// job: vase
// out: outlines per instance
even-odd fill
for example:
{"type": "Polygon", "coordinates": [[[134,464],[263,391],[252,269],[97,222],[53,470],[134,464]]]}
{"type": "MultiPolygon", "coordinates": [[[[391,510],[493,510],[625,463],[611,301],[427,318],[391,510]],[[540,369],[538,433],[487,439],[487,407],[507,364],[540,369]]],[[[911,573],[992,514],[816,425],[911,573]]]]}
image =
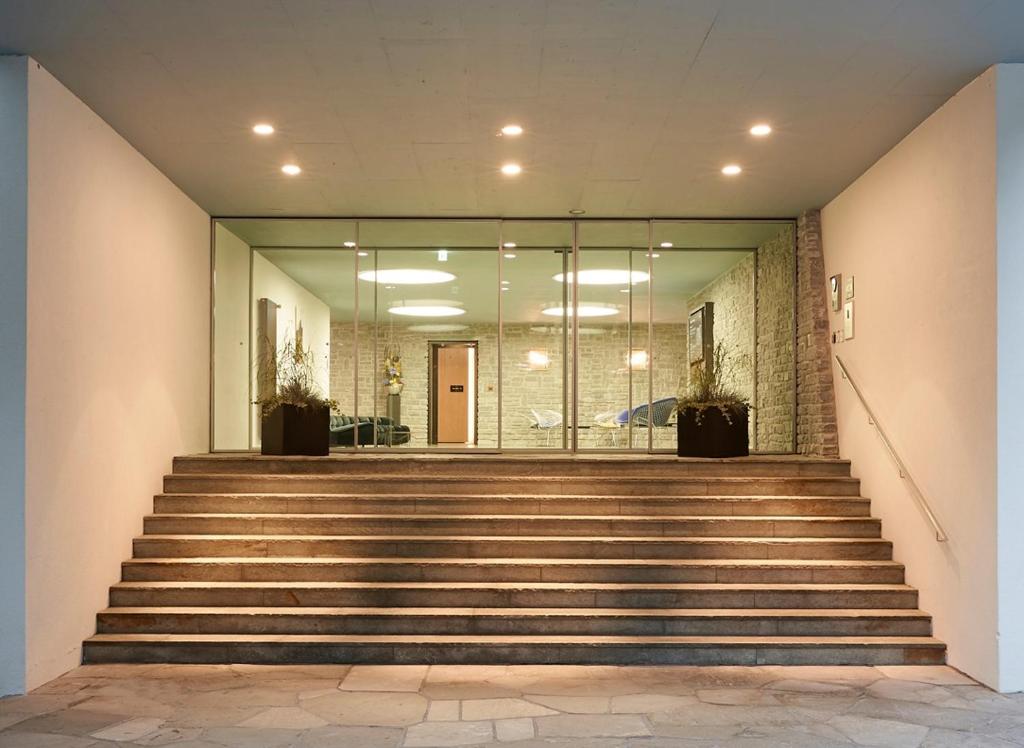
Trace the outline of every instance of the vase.
{"type": "Polygon", "coordinates": [[[392,395],[396,395],[401,394],[403,387],[403,383],[389,383],[387,386],[388,394],[392,395]]]}

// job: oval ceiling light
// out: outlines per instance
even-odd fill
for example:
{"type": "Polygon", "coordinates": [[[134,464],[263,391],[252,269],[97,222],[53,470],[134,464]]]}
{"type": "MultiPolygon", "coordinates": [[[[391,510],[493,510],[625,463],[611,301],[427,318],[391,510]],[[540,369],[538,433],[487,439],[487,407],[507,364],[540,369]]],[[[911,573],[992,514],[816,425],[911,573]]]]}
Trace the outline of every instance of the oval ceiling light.
{"type": "Polygon", "coordinates": [[[510,162],[502,165],[501,168],[501,172],[507,176],[512,176],[519,175],[522,171],[522,167],[517,163],[510,162]]]}
{"type": "Polygon", "coordinates": [[[756,137],[764,137],[772,133],[772,127],[765,123],[760,123],[750,127],[750,134],[756,137]]]}
{"type": "Polygon", "coordinates": [[[514,259],[518,256],[517,255],[513,253],[504,253],[504,258],[509,259],[514,259]]]}
{"type": "Polygon", "coordinates": [[[509,249],[513,249],[517,247],[517,244],[514,242],[504,242],[502,246],[509,249]]]}
{"type": "Polygon", "coordinates": [[[296,176],[302,172],[302,168],[295,164],[286,164],[281,167],[281,171],[287,175],[292,176],[296,176]]]}
{"type": "Polygon", "coordinates": [[[347,248],[352,248],[356,247],[356,242],[350,241],[345,241],[344,243],[343,241],[343,246],[347,248]]]}
{"type": "Polygon", "coordinates": [[[369,253],[365,251],[360,251],[356,254],[360,257],[365,257],[369,256],[369,253]]]}
{"type": "MultiPolygon", "coordinates": [[[[581,304],[577,306],[576,311],[578,317],[598,317],[613,316],[619,314],[619,309],[613,305],[607,304],[592,303],[590,304],[581,304]]],[[[557,317],[574,316],[574,311],[572,307],[565,308],[560,305],[553,305],[542,310],[543,315],[557,317]]]]}
{"type": "Polygon", "coordinates": [[[663,248],[672,248],[674,243],[666,241],[660,243],[660,247],[663,248]]]}
{"type": "Polygon", "coordinates": [[[459,316],[466,313],[464,309],[450,302],[438,300],[421,300],[415,301],[401,302],[387,309],[389,313],[401,316],[420,317],[446,317],[459,316]]]}
{"type": "MultiPolygon", "coordinates": [[[[619,285],[643,283],[649,280],[649,274],[641,271],[634,271],[610,269],[593,269],[579,271],[579,281],[581,285],[619,285]]],[[[571,272],[567,274],[559,273],[551,277],[556,281],[573,283],[575,277],[571,272]]]]}
{"type": "Polygon", "coordinates": [[[572,215],[583,215],[587,212],[583,209],[577,209],[571,209],[567,212],[572,215]]]}
{"type": "Polygon", "coordinates": [[[518,136],[523,133],[523,129],[520,125],[514,124],[509,124],[502,127],[500,131],[502,135],[509,136],[518,136]]]}
{"type": "Polygon", "coordinates": [[[362,280],[384,284],[411,285],[423,285],[445,283],[455,280],[456,276],[448,272],[430,269],[418,269],[407,268],[399,269],[370,270],[358,273],[358,277],[362,280]]]}
{"type": "Polygon", "coordinates": [[[734,176],[739,175],[742,171],[742,167],[736,164],[728,164],[721,169],[722,174],[729,176],[734,176]]]}
{"type": "Polygon", "coordinates": [[[252,129],[254,133],[263,136],[267,136],[272,134],[275,132],[275,128],[271,124],[265,123],[259,123],[254,125],[252,129]]]}

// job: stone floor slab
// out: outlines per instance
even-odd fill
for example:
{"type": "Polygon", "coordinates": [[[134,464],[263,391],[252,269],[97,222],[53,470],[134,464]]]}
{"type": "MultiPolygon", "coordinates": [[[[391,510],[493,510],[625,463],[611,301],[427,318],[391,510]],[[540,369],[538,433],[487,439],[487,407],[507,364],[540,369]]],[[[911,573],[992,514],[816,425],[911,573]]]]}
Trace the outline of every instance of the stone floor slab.
{"type": "Polygon", "coordinates": [[[330,724],[325,720],[316,716],[305,710],[297,707],[273,707],[239,723],[240,727],[258,728],[262,727],[303,730],[326,726],[330,724]]]}
{"type": "Polygon", "coordinates": [[[494,721],[495,732],[497,739],[502,742],[508,742],[532,739],[535,734],[535,727],[532,719],[528,718],[516,718],[512,719],[503,719],[494,721]]]}
{"type": "Polygon", "coordinates": [[[419,666],[359,665],[353,667],[339,685],[339,689],[345,691],[355,691],[418,692],[427,674],[428,666],[419,666]]]}
{"type": "Polygon", "coordinates": [[[542,737],[571,737],[580,738],[603,737],[630,737],[651,735],[651,731],[644,719],[638,715],[560,715],[538,718],[536,722],[538,735],[542,737]]]}
{"type": "Polygon", "coordinates": [[[462,719],[469,720],[506,719],[524,717],[537,717],[557,714],[558,712],[542,705],[521,699],[503,698],[499,699],[467,700],[462,702],[462,719]]]}
{"type": "Polygon", "coordinates": [[[453,722],[425,722],[411,727],[407,730],[403,746],[407,748],[445,748],[451,746],[463,746],[478,745],[491,742],[494,736],[493,723],[488,721],[453,722]]]}

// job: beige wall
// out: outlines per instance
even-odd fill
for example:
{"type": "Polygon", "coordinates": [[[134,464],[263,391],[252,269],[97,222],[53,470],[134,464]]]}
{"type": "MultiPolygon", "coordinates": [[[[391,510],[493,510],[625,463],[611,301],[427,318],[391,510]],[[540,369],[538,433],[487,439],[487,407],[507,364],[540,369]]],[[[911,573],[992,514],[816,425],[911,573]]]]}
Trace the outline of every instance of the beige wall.
{"type": "MultiPolygon", "coordinates": [[[[838,273],[856,278],[855,338],[832,348],[845,360],[884,427],[950,534],[949,544],[939,544],[868,422],[850,386],[835,372],[841,455],[852,459],[855,472],[895,548],[896,558],[907,565],[907,581],[921,589],[921,607],[935,616],[935,634],[948,643],[950,663],[986,683],[997,685],[995,447],[996,443],[995,172],[994,74],[990,70],[955,96],[825,208],[822,217],[826,276],[838,273]]],[[[839,315],[832,315],[832,328],[842,327],[839,315]]]]}
{"type": "Polygon", "coordinates": [[[28,329],[26,415],[27,685],[30,689],[80,664],[80,642],[95,631],[95,614],[106,606],[109,586],[120,578],[120,563],[131,555],[131,538],[137,534],[175,454],[206,451],[209,437],[209,308],[210,226],[208,216],[87,107],[44,70],[29,63],[28,329]]]}
{"type": "Polygon", "coordinates": [[[249,363],[250,287],[250,247],[221,224],[215,224],[215,264],[214,271],[216,294],[214,305],[213,375],[214,410],[213,414],[214,446],[221,450],[247,450],[249,446],[250,393],[247,385],[251,368],[249,363]]]}

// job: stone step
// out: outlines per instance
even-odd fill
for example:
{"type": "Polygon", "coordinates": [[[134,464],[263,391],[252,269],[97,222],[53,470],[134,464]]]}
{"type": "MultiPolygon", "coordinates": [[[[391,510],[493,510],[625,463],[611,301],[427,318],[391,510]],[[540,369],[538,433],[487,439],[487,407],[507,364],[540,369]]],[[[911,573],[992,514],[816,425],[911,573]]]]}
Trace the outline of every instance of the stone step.
{"type": "Polygon", "coordinates": [[[119,582],[110,589],[111,607],[185,606],[362,607],[509,607],[724,608],[917,608],[917,590],[905,585],[803,584],[782,585],[762,584],[635,584],[491,582],[479,583],[419,582],[119,582]]]}
{"type": "Polygon", "coordinates": [[[843,664],[848,665],[945,664],[945,645],[931,637],[611,637],[590,636],[546,637],[439,635],[327,635],[97,634],[84,642],[83,657],[86,664],[126,662],[145,663],[203,663],[302,664],[309,663],[552,664],[803,665],[843,664]]]}
{"type": "Polygon", "coordinates": [[[893,561],[735,560],[645,559],[615,560],[567,559],[563,560],[541,559],[329,558],[251,557],[231,558],[165,558],[133,559],[122,564],[123,581],[450,581],[674,583],[868,583],[901,584],[905,581],[903,565],[893,561]]]}
{"type": "Polygon", "coordinates": [[[589,559],[784,559],[892,560],[892,543],[881,538],[734,538],[670,537],[442,536],[374,536],[164,535],[144,535],[133,540],[134,556],[139,558],[170,557],[252,556],[261,557],[319,557],[330,556],[383,557],[589,559]]]}
{"type": "Polygon", "coordinates": [[[850,537],[876,538],[881,536],[881,522],[875,518],[825,517],[677,517],[512,515],[461,515],[429,516],[425,515],[315,514],[159,514],[144,518],[144,533],[151,534],[332,535],[447,535],[565,536],[608,536],[787,537],[814,537],[827,538],[850,537]]]}
{"type": "Polygon", "coordinates": [[[177,474],[217,473],[339,475],[355,473],[405,477],[427,473],[436,476],[562,476],[614,476],[624,473],[643,476],[692,475],[707,477],[735,477],[850,476],[850,463],[846,460],[791,456],[782,457],[760,456],[731,459],[695,459],[664,455],[579,457],[564,455],[412,455],[336,454],[326,457],[278,457],[249,454],[223,454],[183,456],[174,459],[173,472],[177,474]]]}
{"type": "Polygon", "coordinates": [[[98,614],[98,633],[177,634],[370,634],[427,635],[462,634],[520,636],[534,635],[661,636],[931,636],[931,618],[921,610],[891,610],[839,609],[826,611],[718,609],[661,610],[640,609],[476,608],[268,608],[127,607],[107,609],[98,614]]]}
{"type": "Polygon", "coordinates": [[[252,513],[359,514],[425,514],[634,515],[701,515],[724,516],[735,515],[870,516],[870,499],[857,496],[723,496],[687,497],[588,495],[501,495],[489,496],[306,494],[162,494],[155,496],[155,513],[252,513]]]}
{"type": "Polygon", "coordinates": [[[421,473],[394,476],[358,474],[335,475],[277,474],[171,474],[164,477],[164,493],[254,493],[375,494],[401,495],[442,494],[468,496],[540,494],[552,495],[685,496],[741,496],[756,495],[779,496],[860,496],[859,480],[849,477],[704,477],[686,476],[672,477],[620,474],[606,477],[549,476],[497,477],[490,476],[436,477],[421,473]]]}

